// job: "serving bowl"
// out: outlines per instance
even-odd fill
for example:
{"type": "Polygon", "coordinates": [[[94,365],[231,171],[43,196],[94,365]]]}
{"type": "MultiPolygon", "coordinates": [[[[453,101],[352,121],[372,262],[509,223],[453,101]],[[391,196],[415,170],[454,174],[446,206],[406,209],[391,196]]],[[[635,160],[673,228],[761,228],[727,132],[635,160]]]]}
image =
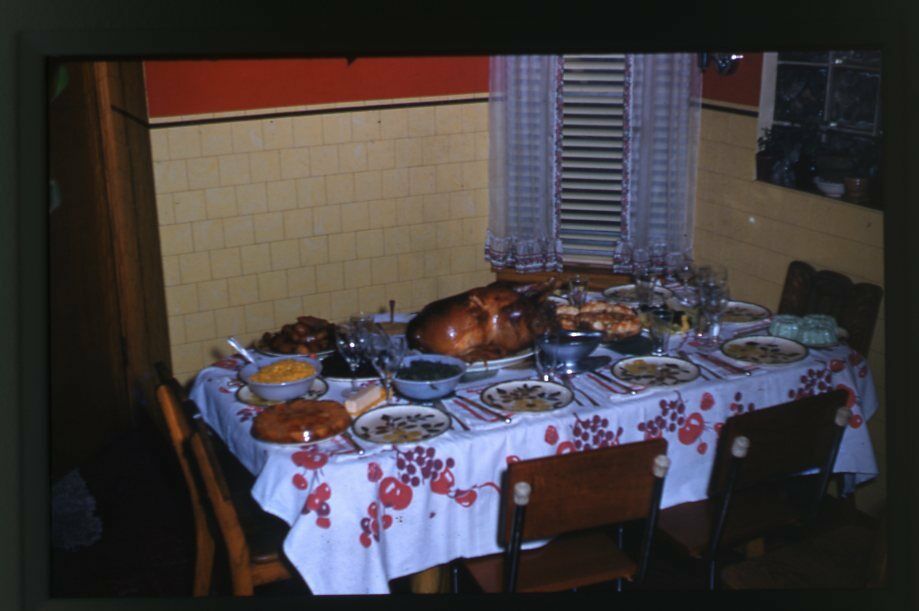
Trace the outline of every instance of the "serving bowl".
{"type": "Polygon", "coordinates": [[[322,367],[318,360],[303,355],[292,355],[288,356],[257,359],[255,364],[249,363],[242,368],[239,373],[240,378],[245,382],[252,392],[263,399],[271,401],[285,401],[302,396],[308,392],[312,385],[315,378],[321,373],[322,367]],[[315,370],[312,375],[292,381],[275,383],[257,382],[251,379],[260,369],[270,364],[286,360],[293,360],[310,364],[315,370]]]}
{"type": "Polygon", "coordinates": [[[400,370],[409,366],[415,362],[430,362],[454,365],[460,368],[459,373],[452,376],[435,380],[409,380],[399,377],[399,371],[393,378],[393,382],[397,391],[402,395],[411,399],[423,401],[439,398],[447,395],[452,392],[467,369],[467,363],[460,359],[450,356],[434,354],[407,355],[403,360],[400,370]]]}
{"type": "Polygon", "coordinates": [[[599,345],[603,338],[603,333],[599,331],[560,331],[541,336],[538,340],[538,346],[541,351],[546,354],[550,361],[554,361],[557,366],[563,366],[568,369],[575,368],[580,361],[590,355],[599,345]]]}

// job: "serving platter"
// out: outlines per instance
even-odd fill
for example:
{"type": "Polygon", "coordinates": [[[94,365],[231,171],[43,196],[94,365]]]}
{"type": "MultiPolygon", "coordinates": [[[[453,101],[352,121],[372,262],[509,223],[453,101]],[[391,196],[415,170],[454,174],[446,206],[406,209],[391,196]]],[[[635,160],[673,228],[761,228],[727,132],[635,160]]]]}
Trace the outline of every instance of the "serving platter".
{"type": "Polygon", "coordinates": [[[612,366],[612,375],[624,383],[652,387],[671,386],[691,382],[699,377],[700,371],[698,366],[686,360],[678,358],[665,356],[637,356],[621,359],[612,366]]]}
{"type": "Polygon", "coordinates": [[[485,361],[476,361],[469,363],[466,373],[475,373],[498,369],[511,366],[519,363],[530,357],[534,354],[534,347],[529,347],[515,354],[502,358],[485,361]]]}
{"type": "Polygon", "coordinates": [[[303,355],[296,353],[281,353],[273,351],[264,344],[263,340],[259,340],[254,343],[254,349],[258,352],[266,356],[273,357],[309,356],[313,356],[318,359],[321,359],[335,352],[334,348],[321,351],[312,355],[303,355]]]}
{"type": "Polygon", "coordinates": [[[721,352],[726,356],[738,361],[760,365],[783,365],[803,360],[808,354],[808,348],[799,342],[790,339],[768,335],[760,335],[736,338],[725,342],[720,347],[721,352]]]}
{"type": "Polygon", "coordinates": [[[483,390],[480,395],[481,400],[489,406],[509,412],[543,412],[562,408],[571,403],[574,397],[572,391],[557,383],[531,379],[527,380],[513,380],[496,383],[483,390]]]}
{"type": "MultiPolygon", "coordinates": [[[[248,386],[245,384],[238,389],[236,396],[237,400],[248,405],[266,407],[284,402],[263,399],[254,393],[248,386]]],[[[319,377],[314,379],[309,391],[295,399],[309,399],[313,400],[318,399],[325,395],[329,389],[328,383],[323,379],[319,377]]]]}
{"type": "Polygon", "coordinates": [[[391,404],[374,408],[360,415],[352,424],[353,433],[362,440],[379,444],[390,444],[413,443],[437,437],[451,427],[451,418],[449,414],[434,407],[416,404],[391,404]]]}
{"type": "MultiPolygon", "coordinates": [[[[560,305],[572,305],[567,292],[561,292],[561,293],[548,296],[547,300],[560,305]]],[[[586,303],[605,300],[605,296],[601,293],[597,291],[590,291],[586,293],[586,303]]]]}

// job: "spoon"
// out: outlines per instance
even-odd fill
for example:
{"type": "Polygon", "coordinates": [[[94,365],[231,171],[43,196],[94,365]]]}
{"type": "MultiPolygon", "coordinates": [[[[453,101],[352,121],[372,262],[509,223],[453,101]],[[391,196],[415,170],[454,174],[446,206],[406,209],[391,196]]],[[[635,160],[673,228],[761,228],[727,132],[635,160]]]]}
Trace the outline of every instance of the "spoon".
{"type": "Polygon", "coordinates": [[[240,355],[251,364],[256,364],[255,360],[252,356],[236,339],[237,338],[231,336],[227,340],[228,344],[232,347],[237,350],[240,355]]]}

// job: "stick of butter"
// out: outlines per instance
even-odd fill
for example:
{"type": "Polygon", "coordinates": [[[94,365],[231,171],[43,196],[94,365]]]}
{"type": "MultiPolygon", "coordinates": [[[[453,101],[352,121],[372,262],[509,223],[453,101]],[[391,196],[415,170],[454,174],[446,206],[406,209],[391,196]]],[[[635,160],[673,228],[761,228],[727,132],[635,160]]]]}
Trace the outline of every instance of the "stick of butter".
{"type": "Polygon", "coordinates": [[[345,400],[344,405],[346,409],[352,417],[356,417],[384,400],[385,400],[385,391],[379,384],[373,384],[363,388],[353,397],[345,400]]]}

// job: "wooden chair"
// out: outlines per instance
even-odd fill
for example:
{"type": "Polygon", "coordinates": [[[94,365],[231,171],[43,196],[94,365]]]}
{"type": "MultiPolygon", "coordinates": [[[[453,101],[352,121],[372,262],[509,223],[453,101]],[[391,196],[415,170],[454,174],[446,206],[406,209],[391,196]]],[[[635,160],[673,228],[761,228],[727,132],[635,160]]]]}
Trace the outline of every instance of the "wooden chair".
{"type": "Polygon", "coordinates": [[[187,445],[193,431],[188,417],[182,410],[173,390],[168,386],[161,384],[156,391],[158,403],[164,420],[189,493],[194,521],[196,555],[192,594],[197,597],[208,595],[210,591],[214,557],[214,539],[208,523],[207,510],[187,452],[187,445]]]}
{"type": "Polygon", "coordinates": [[[778,310],[778,314],[791,314],[801,316],[808,314],[828,314],[833,316],[839,325],[849,332],[848,345],[867,357],[883,294],[883,288],[869,283],[853,283],[848,277],[830,270],[818,271],[807,263],[795,260],[789,264],[778,310]]]}
{"type": "Polygon", "coordinates": [[[211,431],[198,415],[197,406],[190,400],[178,401],[169,385],[159,385],[157,395],[179,459],[192,502],[196,534],[196,556],[193,592],[196,597],[209,594],[214,561],[214,532],[223,539],[229,565],[233,594],[239,596],[253,595],[255,586],[288,579],[294,575],[283,556],[281,545],[289,527],[282,520],[263,511],[251,497],[251,487],[229,485],[223,466],[228,460],[221,460],[211,431]]]}
{"type": "Polygon", "coordinates": [[[707,499],[673,506],[661,512],[658,526],[662,535],[690,558],[706,562],[708,589],[715,589],[716,559],[720,551],[763,536],[780,527],[791,525],[812,525],[820,508],[850,413],[846,406],[847,394],[842,390],[835,391],[732,417],[726,421],[720,435],[707,499]],[[804,498],[790,494],[785,482],[811,469],[819,470],[816,476],[799,476],[806,484],[804,498]]]}
{"type": "Polygon", "coordinates": [[[886,522],[882,516],[879,526],[872,527],[862,524],[854,523],[821,532],[815,536],[780,547],[762,556],[727,566],[721,571],[721,581],[725,588],[733,590],[746,589],[844,589],[885,587],[887,564],[886,522]]]}
{"type": "Polygon", "coordinates": [[[622,578],[642,580],[645,574],[665,475],[669,466],[664,439],[647,441],[591,451],[510,463],[506,475],[502,503],[501,538],[505,553],[454,562],[453,592],[458,590],[458,569],[462,565],[484,592],[541,592],[565,590],[614,580],[620,590],[622,578]],[[645,519],[644,535],[637,564],[622,548],[622,522],[645,519]],[[521,551],[522,541],[557,537],[539,549],[521,551]],[[620,524],[617,538],[598,526],[620,524]]]}

